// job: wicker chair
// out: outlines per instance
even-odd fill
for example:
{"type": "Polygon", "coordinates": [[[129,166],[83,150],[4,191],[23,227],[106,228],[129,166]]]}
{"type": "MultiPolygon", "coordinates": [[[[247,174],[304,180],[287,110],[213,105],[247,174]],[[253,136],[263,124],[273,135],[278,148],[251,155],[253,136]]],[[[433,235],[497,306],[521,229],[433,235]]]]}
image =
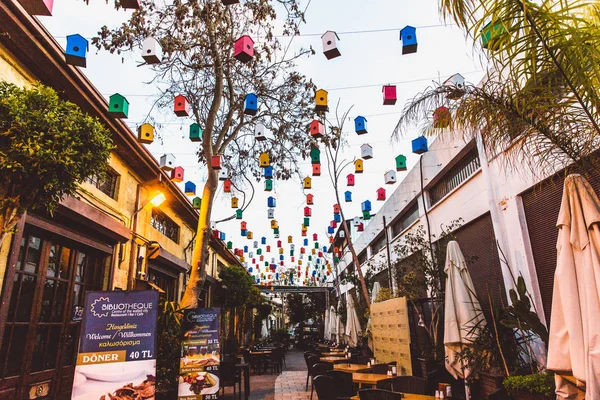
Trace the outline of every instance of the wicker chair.
{"type": "Polygon", "coordinates": [[[397,393],[390,391],[378,389],[364,389],[358,391],[359,396],[360,400],[402,400],[402,393],[397,393]]]}
{"type": "Polygon", "coordinates": [[[333,370],[333,363],[318,362],[317,363],[313,365],[311,373],[312,378],[311,393],[311,400],[312,400],[312,397],[314,389],[314,381],[317,376],[322,375],[326,375],[328,371],[333,370]]]}
{"type": "Polygon", "coordinates": [[[336,392],[338,398],[348,398],[353,397],[355,393],[353,380],[352,378],[352,374],[344,371],[330,370],[332,371],[327,371],[327,376],[332,377],[334,381],[334,385],[336,392]]]}
{"type": "Polygon", "coordinates": [[[328,376],[323,375],[319,375],[314,378],[314,385],[317,395],[318,400],[331,400],[336,399],[336,393],[334,379],[328,376]]]}
{"type": "Polygon", "coordinates": [[[379,388],[398,392],[416,394],[427,394],[427,383],[426,379],[412,376],[397,376],[388,381],[383,383],[383,385],[379,388]]]}

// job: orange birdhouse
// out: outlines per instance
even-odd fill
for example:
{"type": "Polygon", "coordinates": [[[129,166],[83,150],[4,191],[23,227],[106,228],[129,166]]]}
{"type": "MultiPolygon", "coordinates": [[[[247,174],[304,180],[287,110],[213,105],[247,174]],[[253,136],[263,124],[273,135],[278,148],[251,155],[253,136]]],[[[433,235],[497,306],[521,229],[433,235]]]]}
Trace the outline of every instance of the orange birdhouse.
{"type": "Polygon", "coordinates": [[[309,205],[313,205],[314,203],[314,195],[312,194],[307,194],[306,197],[306,204],[309,205]]]}
{"type": "Polygon", "coordinates": [[[340,206],[339,204],[335,204],[333,207],[333,213],[336,214],[340,214],[340,206]]]}
{"type": "Polygon", "coordinates": [[[312,175],[315,176],[320,176],[321,174],[321,165],[319,164],[312,164],[312,175]]]}
{"type": "Polygon", "coordinates": [[[323,136],[325,132],[325,128],[323,124],[319,121],[317,120],[313,120],[313,121],[310,125],[310,133],[312,137],[317,139],[323,137],[323,136]]]}

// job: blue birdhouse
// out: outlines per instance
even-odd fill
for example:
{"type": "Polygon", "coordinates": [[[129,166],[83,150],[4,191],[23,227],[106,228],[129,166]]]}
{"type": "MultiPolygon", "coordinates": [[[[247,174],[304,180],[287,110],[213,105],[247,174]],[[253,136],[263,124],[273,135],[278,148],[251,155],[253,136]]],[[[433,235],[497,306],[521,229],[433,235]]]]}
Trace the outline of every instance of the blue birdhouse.
{"type": "Polygon", "coordinates": [[[279,259],[280,257],[280,261],[282,261],[286,258],[285,257],[282,253],[282,255],[280,255],[279,259]]]}
{"type": "Polygon", "coordinates": [[[269,179],[273,178],[273,168],[272,166],[268,166],[264,168],[264,178],[268,178],[269,179]]]}
{"type": "Polygon", "coordinates": [[[400,32],[400,39],[402,42],[402,54],[408,54],[417,52],[417,45],[418,47],[416,32],[416,28],[411,26],[405,26],[400,32]]]}
{"type": "Polygon", "coordinates": [[[225,241],[226,239],[226,234],[224,232],[220,232],[220,240],[225,241]]]}
{"type": "Polygon", "coordinates": [[[341,221],[341,215],[339,214],[334,214],[334,221],[338,223],[342,222],[341,221]]]}
{"type": "Polygon", "coordinates": [[[89,49],[88,41],[82,36],[78,34],[75,34],[67,36],[67,43],[65,53],[65,58],[67,63],[73,65],[85,68],[86,66],[86,56],[89,49]]]}
{"type": "Polygon", "coordinates": [[[196,193],[196,185],[191,181],[187,181],[184,185],[184,193],[187,195],[195,195],[196,193]]]}
{"type": "Polygon", "coordinates": [[[261,240],[261,244],[266,245],[267,240],[266,237],[262,237],[261,240]]]}
{"type": "Polygon", "coordinates": [[[241,236],[246,237],[248,233],[248,230],[241,230],[241,236]]]}
{"type": "Polygon", "coordinates": [[[251,267],[249,267],[248,270],[249,273],[252,273],[253,272],[253,268],[251,267]]]}
{"type": "Polygon", "coordinates": [[[368,211],[370,212],[372,210],[371,203],[369,200],[367,200],[361,204],[361,209],[363,212],[368,211]]]}
{"type": "Polygon", "coordinates": [[[303,244],[304,246],[308,246],[309,242],[308,239],[304,239],[303,244]]]}
{"type": "Polygon", "coordinates": [[[244,253],[248,253],[249,249],[248,250],[248,246],[244,246],[244,253]]]}
{"type": "Polygon", "coordinates": [[[345,200],[347,202],[352,202],[352,193],[350,191],[346,191],[344,194],[345,200]]]}
{"type": "Polygon", "coordinates": [[[323,252],[327,252],[328,250],[327,246],[323,246],[322,250],[323,252]]]}
{"type": "Polygon", "coordinates": [[[368,133],[367,128],[367,120],[366,118],[362,116],[359,116],[354,119],[355,124],[355,130],[358,135],[364,134],[368,133]]]}
{"type": "Polygon", "coordinates": [[[256,115],[258,110],[258,99],[256,95],[252,93],[245,95],[244,110],[244,114],[249,115],[256,115]]]}
{"type": "Polygon", "coordinates": [[[268,207],[276,207],[276,199],[272,197],[269,197],[268,200],[268,207]]]}
{"type": "Polygon", "coordinates": [[[334,234],[335,232],[335,228],[334,228],[330,226],[327,229],[328,234],[334,234]]]}
{"type": "Polygon", "coordinates": [[[428,146],[426,137],[422,136],[412,140],[412,152],[417,154],[421,154],[424,153],[428,151],[428,146]]]}

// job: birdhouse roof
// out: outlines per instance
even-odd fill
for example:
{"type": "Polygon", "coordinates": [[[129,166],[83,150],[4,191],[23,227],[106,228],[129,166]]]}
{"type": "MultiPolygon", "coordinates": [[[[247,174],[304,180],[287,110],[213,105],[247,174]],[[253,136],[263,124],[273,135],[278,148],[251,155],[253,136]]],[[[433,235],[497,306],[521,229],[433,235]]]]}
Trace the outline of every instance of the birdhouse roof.
{"type": "Polygon", "coordinates": [[[444,85],[446,84],[451,83],[456,80],[460,80],[464,81],[465,79],[460,73],[456,73],[458,74],[455,74],[450,77],[445,81],[444,80],[444,85]]]}
{"type": "Polygon", "coordinates": [[[328,94],[328,92],[324,89],[318,89],[316,92],[316,94],[323,93],[328,94]]]}
{"type": "Polygon", "coordinates": [[[182,98],[186,100],[187,102],[187,99],[184,95],[180,94],[176,96],[175,95],[175,99],[179,99],[182,98]]]}
{"type": "Polygon", "coordinates": [[[408,25],[406,26],[400,31],[401,33],[407,31],[415,31],[416,29],[415,27],[408,25]]]}
{"type": "Polygon", "coordinates": [[[361,149],[364,148],[371,148],[373,147],[366,143],[362,145],[361,144],[361,149]]]}
{"type": "Polygon", "coordinates": [[[313,120],[310,125],[312,126],[315,125],[320,125],[321,123],[321,122],[317,120],[313,120]]]}
{"type": "Polygon", "coordinates": [[[366,121],[368,120],[364,117],[362,116],[358,116],[354,119],[354,121],[361,120],[366,121]]]}
{"type": "MultiPolygon", "coordinates": [[[[353,163],[358,164],[362,164],[363,160],[362,159],[358,159],[353,163]]],[[[350,175],[352,175],[351,173],[350,175]]]]}
{"type": "Polygon", "coordinates": [[[238,40],[237,38],[236,42],[241,40],[245,38],[248,38],[254,45],[254,40],[248,35],[245,35],[241,36],[238,40]]]}
{"type": "Polygon", "coordinates": [[[385,189],[384,188],[381,188],[377,189],[378,194],[380,192],[385,192],[385,189]]]}
{"type": "Polygon", "coordinates": [[[71,40],[76,39],[74,40],[85,42],[87,43],[88,41],[82,35],[78,34],[67,35],[67,40],[71,40]]]}
{"type": "Polygon", "coordinates": [[[116,93],[112,95],[108,98],[111,100],[114,98],[122,99],[128,102],[126,98],[122,95],[118,93],[116,93]]]}
{"type": "Polygon", "coordinates": [[[322,38],[329,35],[333,34],[338,39],[336,40],[341,40],[340,39],[336,32],[334,31],[329,30],[325,32],[321,37],[322,38]]]}
{"type": "Polygon", "coordinates": [[[399,160],[405,160],[406,158],[407,157],[403,155],[399,155],[394,159],[399,160]]]}
{"type": "Polygon", "coordinates": [[[304,181],[311,181],[311,178],[310,177],[306,177],[305,176],[304,181]]]}

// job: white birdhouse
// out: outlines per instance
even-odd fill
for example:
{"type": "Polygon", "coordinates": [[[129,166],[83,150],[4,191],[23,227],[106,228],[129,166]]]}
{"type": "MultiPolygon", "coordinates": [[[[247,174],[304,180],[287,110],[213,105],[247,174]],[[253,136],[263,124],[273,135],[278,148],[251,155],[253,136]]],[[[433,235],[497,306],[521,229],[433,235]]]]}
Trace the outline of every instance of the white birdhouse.
{"type": "Polygon", "coordinates": [[[339,231],[339,237],[341,238],[345,238],[345,232],[343,229],[339,231]]]}
{"type": "Polygon", "coordinates": [[[372,147],[368,144],[363,144],[361,147],[361,158],[365,159],[369,159],[373,158],[373,151],[372,147]]]}
{"type": "Polygon", "coordinates": [[[302,260],[304,258],[304,254],[301,253],[299,256],[299,259],[302,260]]]}
{"type": "Polygon", "coordinates": [[[176,160],[175,156],[172,154],[164,154],[164,155],[160,157],[160,168],[165,171],[170,171],[174,169],[176,160]]]}
{"type": "Polygon", "coordinates": [[[274,233],[274,238],[278,239],[280,236],[280,234],[276,233],[275,235],[274,233]]]}
{"type": "Polygon", "coordinates": [[[294,251],[293,250],[295,249],[295,245],[294,244],[290,244],[290,250],[294,251]]]}
{"type": "Polygon", "coordinates": [[[356,228],[359,224],[360,226],[361,221],[360,217],[354,217],[352,221],[353,221],[353,224],[356,228]]]}
{"type": "Polygon", "coordinates": [[[226,181],[229,177],[229,176],[228,172],[226,168],[222,168],[219,172],[218,179],[221,181],[226,181]]]}
{"type": "Polygon", "coordinates": [[[250,257],[248,258],[253,258],[254,257],[254,253],[253,252],[249,252],[248,256],[250,257]]]}
{"type": "Polygon", "coordinates": [[[216,222],[214,221],[210,221],[211,228],[212,230],[216,230],[216,222]]]}
{"type": "Polygon", "coordinates": [[[263,124],[259,123],[255,125],[255,139],[258,141],[263,141],[267,139],[266,134],[266,128],[263,124]]]}
{"type": "Polygon", "coordinates": [[[341,54],[337,46],[337,41],[340,40],[336,32],[332,31],[327,31],[322,36],[323,52],[328,60],[335,58],[340,56],[341,54]]]}
{"type": "Polygon", "coordinates": [[[149,37],[144,40],[142,48],[142,57],[146,62],[148,64],[157,64],[161,63],[162,57],[163,51],[162,53],[162,48],[158,40],[152,37],[149,37]]]}
{"type": "Polygon", "coordinates": [[[253,248],[258,248],[258,241],[254,241],[253,244],[253,248]]]}
{"type": "Polygon", "coordinates": [[[452,100],[456,100],[462,97],[465,93],[465,79],[462,75],[457,73],[452,76],[445,81],[443,85],[451,88],[450,94],[448,93],[447,97],[452,100]]]}
{"type": "Polygon", "coordinates": [[[395,184],[397,181],[397,176],[395,171],[393,170],[389,170],[389,171],[385,173],[385,183],[388,184],[395,184]]]}
{"type": "Polygon", "coordinates": [[[273,219],[274,217],[274,210],[273,208],[269,208],[268,211],[268,219],[273,219]]]}

